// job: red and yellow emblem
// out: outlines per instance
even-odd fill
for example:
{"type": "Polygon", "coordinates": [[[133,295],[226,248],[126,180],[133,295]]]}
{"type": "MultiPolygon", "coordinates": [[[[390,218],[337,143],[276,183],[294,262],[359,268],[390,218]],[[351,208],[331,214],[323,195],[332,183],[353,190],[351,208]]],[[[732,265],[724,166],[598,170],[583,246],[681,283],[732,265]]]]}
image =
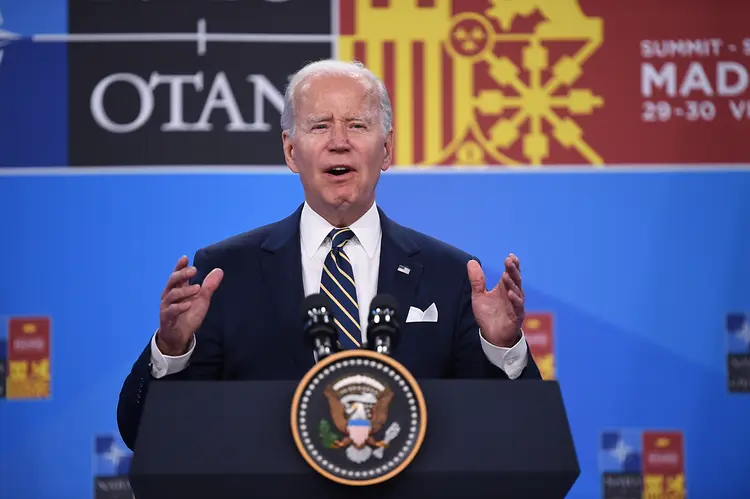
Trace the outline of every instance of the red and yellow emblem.
{"type": "Polygon", "coordinates": [[[643,431],[643,499],[684,499],[686,495],[684,451],[683,433],[679,432],[651,431],[643,431]]]}
{"type": "Polygon", "coordinates": [[[34,318],[11,318],[8,325],[8,350],[6,388],[6,399],[29,399],[50,398],[50,318],[34,318]]]}
{"type": "Polygon", "coordinates": [[[523,326],[524,335],[532,355],[539,369],[543,379],[548,380],[556,379],[555,358],[555,350],[553,328],[553,316],[551,313],[539,312],[531,312],[526,314],[523,326]]]}
{"type": "Polygon", "coordinates": [[[395,165],[539,165],[552,161],[601,165],[604,159],[585,138],[583,126],[576,117],[590,115],[603,105],[603,98],[587,88],[578,85],[585,64],[603,42],[603,21],[599,18],[586,16],[576,0],[340,0],[340,36],[337,58],[344,60],[360,60],[384,80],[394,105],[395,165]]]}

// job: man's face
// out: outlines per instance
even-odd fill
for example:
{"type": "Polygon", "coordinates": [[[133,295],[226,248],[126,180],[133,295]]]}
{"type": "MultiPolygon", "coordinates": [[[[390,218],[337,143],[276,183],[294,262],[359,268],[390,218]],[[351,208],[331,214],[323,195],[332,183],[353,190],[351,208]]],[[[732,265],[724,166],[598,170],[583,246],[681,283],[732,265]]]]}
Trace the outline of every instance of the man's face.
{"type": "Polygon", "coordinates": [[[322,75],[312,77],[301,83],[295,96],[295,137],[283,136],[285,158],[290,169],[300,175],[306,198],[311,207],[322,214],[350,212],[360,216],[372,205],[381,171],[385,171],[389,168],[392,156],[392,132],[384,136],[378,110],[377,90],[371,87],[368,80],[351,76],[322,75]]]}

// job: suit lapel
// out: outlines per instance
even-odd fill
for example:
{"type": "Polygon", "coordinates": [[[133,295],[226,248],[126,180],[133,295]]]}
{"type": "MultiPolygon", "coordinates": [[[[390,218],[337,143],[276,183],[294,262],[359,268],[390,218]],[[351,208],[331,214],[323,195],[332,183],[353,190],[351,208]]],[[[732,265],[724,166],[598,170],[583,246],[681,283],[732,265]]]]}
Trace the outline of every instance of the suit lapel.
{"type": "Polygon", "coordinates": [[[403,327],[410,306],[414,303],[414,299],[420,280],[423,266],[418,256],[420,249],[405,229],[386,217],[384,213],[378,208],[380,216],[382,232],[381,251],[378,281],[378,293],[390,294],[397,300],[398,310],[397,317],[403,327]]]}
{"type": "Polygon", "coordinates": [[[296,212],[277,224],[262,245],[262,275],[265,288],[269,291],[275,310],[275,323],[279,329],[272,334],[278,334],[298,366],[304,370],[313,366],[312,352],[304,340],[299,311],[304,298],[299,230],[299,224],[302,206],[296,212]]]}

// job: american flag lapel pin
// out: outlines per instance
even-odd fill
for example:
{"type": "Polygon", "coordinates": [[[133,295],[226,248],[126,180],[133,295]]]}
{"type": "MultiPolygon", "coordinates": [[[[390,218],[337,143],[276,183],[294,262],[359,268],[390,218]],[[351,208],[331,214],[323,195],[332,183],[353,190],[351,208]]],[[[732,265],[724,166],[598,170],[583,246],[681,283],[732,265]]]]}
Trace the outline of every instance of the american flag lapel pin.
{"type": "Polygon", "coordinates": [[[410,268],[403,265],[399,265],[397,270],[402,273],[403,273],[407,275],[410,273],[410,268]]]}

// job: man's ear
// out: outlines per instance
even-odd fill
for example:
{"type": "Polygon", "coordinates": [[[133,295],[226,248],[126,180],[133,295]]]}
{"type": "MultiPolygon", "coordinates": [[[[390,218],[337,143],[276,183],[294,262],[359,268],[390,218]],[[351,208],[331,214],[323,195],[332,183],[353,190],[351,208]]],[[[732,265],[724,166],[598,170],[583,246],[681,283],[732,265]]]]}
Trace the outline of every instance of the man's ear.
{"type": "Polygon", "coordinates": [[[393,158],[393,148],[394,136],[392,128],[386,136],[384,143],[385,153],[383,163],[380,169],[384,172],[387,171],[392,164],[393,158]]]}
{"type": "Polygon", "coordinates": [[[282,131],[282,140],[285,160],[289,169],[295,173],[299,173],[294,157],[294,151],[293,140],[288,131],[282,131]]]}

